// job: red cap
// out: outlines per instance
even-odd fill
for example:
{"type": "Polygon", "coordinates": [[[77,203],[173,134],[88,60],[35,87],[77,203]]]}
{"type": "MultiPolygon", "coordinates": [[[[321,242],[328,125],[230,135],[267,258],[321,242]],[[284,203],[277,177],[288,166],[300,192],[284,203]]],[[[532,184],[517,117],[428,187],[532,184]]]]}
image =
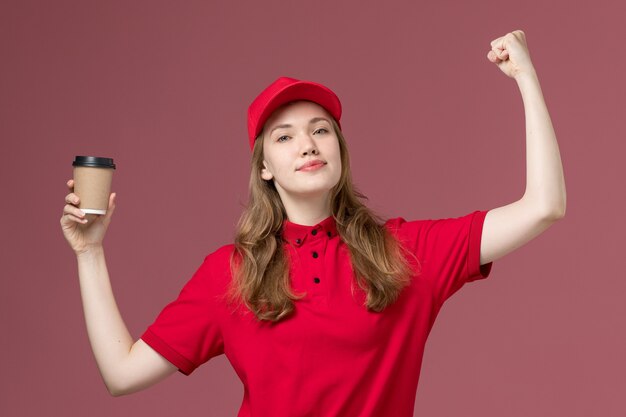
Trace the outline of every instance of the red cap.
{"type": "Polygon", "coordinates": [[[292,101],[301,100],[306,100],[314,102],[325,108],[341,127],[339,123],[342,110],[340,101],[336,94],[328,88],[318,83],[308,81],[304,81],[286,77],[280,77],[271,84],[258,95],[251,104],[248,109],[248,129],[250,148],[254,149],[254,141],[261,131],[265,123],[274,111],[282,105],[292,101]]]}

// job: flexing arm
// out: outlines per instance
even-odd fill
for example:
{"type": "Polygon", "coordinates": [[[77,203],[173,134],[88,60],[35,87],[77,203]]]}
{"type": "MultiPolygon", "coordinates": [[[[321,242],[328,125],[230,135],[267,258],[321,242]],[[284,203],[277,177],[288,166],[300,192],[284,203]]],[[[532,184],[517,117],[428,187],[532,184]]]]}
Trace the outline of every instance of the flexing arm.
{"type": "MultiPolygon", "coordinates": [[[[175,372],[177,368],[140,339],[134,343],[120,314],[113,294],[107,269],[102,241],[115,207],[115,194],[111,194],[107,214],[103,216],[90,215],[86,217],[78,207],[78,196],[70,192],[66,197],[66,203],[61,221],[62,229],[66,239],[77,256],[79,279],[85,319],[88,335],[97,364],[106,386],[111,395],[118,396],[138,391],[154,384],[175,372]]],[[[72,191],[74,181],[70,180],[67,184],[72,191]]]]}
{"type": "Polygon", "coordinates": [[[492,49],[488,54],[488,59],[497,65],[508,76],[516,80],[522,96],[526,121],[526,158],[527,162],[526,189],[524,194],[519,200],[507,205],[490,210],[485,218],[482,232],[480,262],[484,264],[498,259],[523,245],[540,234],[557,221],[563,218],[566,210],[566,190],[562,164],[556,137],[535,69],[530,59],[524,32],[517,30],[491,42],[492,49]]]}

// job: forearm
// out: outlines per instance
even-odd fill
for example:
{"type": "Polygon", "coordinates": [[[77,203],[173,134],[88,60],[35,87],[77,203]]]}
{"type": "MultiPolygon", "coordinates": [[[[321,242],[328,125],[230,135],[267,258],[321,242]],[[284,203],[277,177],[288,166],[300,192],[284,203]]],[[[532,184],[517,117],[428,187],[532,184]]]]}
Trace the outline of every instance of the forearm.
{"type": "Polygon", "coordinates": [[[99,248],[77,255],[79,279],[85,319],[89,339],[100,372],[109,391],[113,393],[120,386],[121,366],[124,360],[128,357],[133,341],[120,314],[113,295],[103,249],[99,248]]]}
{"type": "Polygon", "coordinates": [[[534,70],[515,77],[523,99],[525,114],[526,140],[527,175],[526,187],[524,198],[534,203],[545,216],[560,218],[565,214],[566,200],[565,183],[559,149],[556,137],[544,99],[536,72],[534,70]]]}

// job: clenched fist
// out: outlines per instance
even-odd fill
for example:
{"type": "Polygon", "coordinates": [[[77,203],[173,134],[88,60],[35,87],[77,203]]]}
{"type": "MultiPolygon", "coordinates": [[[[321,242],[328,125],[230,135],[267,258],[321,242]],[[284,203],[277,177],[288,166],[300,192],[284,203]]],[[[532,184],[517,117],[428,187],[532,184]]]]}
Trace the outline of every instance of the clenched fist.
{"type": "Polygon", "coordinates": [[[534,72],[534,68],[530,58],[525,36],[524,32],[520,30],[516,30],[496,39],[491,42],[491,50],[487,53],[487,58],[494,63],[508,76],[512,78],[516,78],[521,74],[534,72]]]}

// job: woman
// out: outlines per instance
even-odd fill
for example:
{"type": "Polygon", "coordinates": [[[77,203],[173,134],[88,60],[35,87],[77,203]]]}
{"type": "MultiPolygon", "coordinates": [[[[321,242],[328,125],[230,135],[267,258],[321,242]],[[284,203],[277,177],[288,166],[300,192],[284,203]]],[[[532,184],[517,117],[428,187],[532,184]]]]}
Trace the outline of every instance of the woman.
{"type": "Polygon", "coordinates": [[[335,93],[321,84],[282,77],[266,88],[250,106],[248,116],[249,143],[253,151],[249,203],[240,220],[234,244],[225,245],[208,255],[177,298],[170,303],[137,341],[133,341],[119,313],[112,293],[101,243],[115,208],[115,193],[110,196],[108,213],[89,224],[77,207],[79,197],[69,192],[61,223],[66,238],[77,256],[81,289],[89,337],[102,377],[113,396],[142,390],[178,370],[187,375],[214,356],[225,353],[244,384],[244,399],[238,416],[258,415],[277,416],[319,415],[330,416],[411,416],[426,338],[443,303],[467,282],[488,277],[494,260],[525,244],[565,214],[565,188],[557,143],[522,31],[515,31],[493,41],[487,58],[518,83],[526,109],[528,166],[526,194],[519,200],[506,206],[451,219],[407,221],[400,217],[383,222],[360,201],[363,197],[352,185],[347,147],[340,128],[341,104],[335,93]]]}

